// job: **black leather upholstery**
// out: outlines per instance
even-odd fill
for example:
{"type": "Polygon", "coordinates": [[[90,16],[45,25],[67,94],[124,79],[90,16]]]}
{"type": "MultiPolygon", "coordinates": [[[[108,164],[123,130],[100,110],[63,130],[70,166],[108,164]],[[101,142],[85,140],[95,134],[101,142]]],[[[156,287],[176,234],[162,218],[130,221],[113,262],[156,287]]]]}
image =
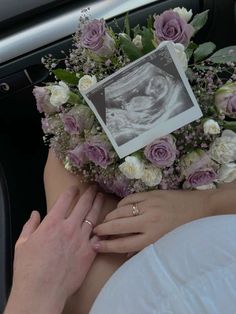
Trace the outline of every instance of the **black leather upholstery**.
{"type": "Polygon", "coordinates": [[[10,211],[8,195],[8,192],[5,178],[2,167],[0,165],[0,312],[2,314],[8,294],[10,286],[11,268],[12,270],[11,263],[12,260],[11,255],[11,234],[10,211]]]}

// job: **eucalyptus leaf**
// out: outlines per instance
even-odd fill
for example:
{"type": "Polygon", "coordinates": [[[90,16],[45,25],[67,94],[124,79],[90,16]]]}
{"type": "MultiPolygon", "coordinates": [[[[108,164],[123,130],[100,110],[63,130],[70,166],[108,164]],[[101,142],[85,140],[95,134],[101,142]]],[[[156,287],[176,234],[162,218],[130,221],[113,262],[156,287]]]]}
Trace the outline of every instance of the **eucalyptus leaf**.
{"type": "Polygon", "coordinates": [[[219,50],[212,55],[212,56],[208,59],[214,63],[221,63],[232,62],[236,62],[236,46],[230,46],[219,50]]]}
{"type": "Polygon", "coordinates": [[[190,42],[188,46],[185,50],[186,55],[188,60],[190,60],[190,59],[192,56],[194,51],[198,46],[196,43],[192,42],[190,42]]]}
{"type": "Polygon", "coordinates": [[[194,54],[194,62],[198,62],[203,60],[207,58],[209,55],[213,53],[216,48],[216,45],[214,43],[210,42],[206,42],[198,46],[198,48],[194,51],[193,56],[194,54]]]}
{"type": "Polygon", "coordinates": [[[143,52],[145,54],[150,52],[155,49],[155,46],[153,44],[153,34],[152,30],[149,29],[145,27],[143,27],[143,29],[141,33],[142,38],[143,52]]]}
{"type": "Polygon", "coordinates": [[[124,36],[123,33],[120,37],[121,48],[123,51],[131,61],[133,61],[141,57],[142,56],[142,52],[138,49],[130,39],[128,36],[124,36]]]}
{"type": "Polygon", "coordinates": [[[200,13],[195,15],[191,23],[190,23],[193,27],[195,31],[195,33],[199,31],[206,23],[208,19],[208,14],[209,10],[205,10],[207,11],[204,11],[200,13]]]}
{"type": "Polygon", "coordinates": [[[61,80],[68,84],[75,85],[77,85],[79,80],[75,73],[67,71],[67,70],[59,68],[59,69],[52,70],[54,74],[58,80],[61,80]]]}

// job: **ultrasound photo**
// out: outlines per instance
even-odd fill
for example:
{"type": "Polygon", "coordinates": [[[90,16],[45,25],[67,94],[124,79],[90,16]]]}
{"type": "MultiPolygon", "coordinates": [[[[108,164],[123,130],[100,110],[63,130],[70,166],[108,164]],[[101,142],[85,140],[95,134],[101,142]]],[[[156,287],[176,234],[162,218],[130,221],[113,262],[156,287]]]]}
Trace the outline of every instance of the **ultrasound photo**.
{"type": "Polygon", "coordinates": [[[123,157],[145,146],[155,139],[168,134],[181,127],[201,117],[201,112],[187,79],[183,71],[179,65],[172,45],[168,44],[162,48],[154,51],[132,63],[97,84],[84,95],[85,99],[96,115],[114,147],[120,157],[123,157]]]}

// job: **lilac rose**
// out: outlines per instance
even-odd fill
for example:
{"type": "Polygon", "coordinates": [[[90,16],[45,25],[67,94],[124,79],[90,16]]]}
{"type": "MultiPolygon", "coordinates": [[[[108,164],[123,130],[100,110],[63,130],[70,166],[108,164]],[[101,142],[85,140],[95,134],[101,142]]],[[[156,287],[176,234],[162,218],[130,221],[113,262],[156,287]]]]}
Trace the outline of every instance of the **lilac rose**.
{"type": "Polygon", "coordinates": [[[154,24],[155,32],[156,36],[159,41],[172,41],[175,43],[180,43],[186,46],[189,42],[194,32],[194,28],[183,19],[179,16],[180,15],[172,10],[168,10],[161,14],[162,15],[156,15],[154,24]]]}
{"type": "Polygon", "coordinates": [[[71,163],[75,166],[80,168],[81,167],[85,164],[88,160],[85,153],[85,148],[84,143],[80,143],[82,144],[77,145],[74,149],[69,151],[68,154],[68,158],[71,163]]]}
{"type": "Polygon", "coordinates": [[[156,140],[150,144],[145,147],[144,153],[147,159],[153,164],[161,168],[168,167],[170,167],[174,162],[176,158],[177,151],[176,149],[175,140],[173,136],[170,135],[156,140]]]}
{"type": "Polygon", "coordinates": [[[81,105],[73,107],[69,112],[61,115],[62,120],[64,123],[64,127],[65,131],[72,135],[75,134],[79,134],[85,130],[89,130],[92,128],[94,121],[94,117],[92,112],[89,107],[82,105],[81,105]]]}
{"type": "Polygon", "coordinates": [[[105,137],[99,135],[95,135],[97,136],[90,137],[85,144],[85,151],[86,155],[90,161],[94,162],[97,165],[103,167],[101,168],[106,168],[107,166],[113,162],[114,152],[112,151],[112,147],[110,143],[105,137]]]}
{"type": "Polygon", "coordinates": [[[232,118],[236,118],[236,82],[232,83],[227,83],[220,88],[218,90],[215,95],[215,104],[220,113],[228,116],[232,118]]]}
{"type": "Polygon", "coordinates": [[[194,172],[189,174],[186,181],[187,185],[193,188],[197,188],[196,187],[208,185],[212,183],[217,179],[217,175],[214,169],[210,168],[205,168],[207,169],[201,169],[197,170],[194,172]]]}
{"type": "Polygon", "coordinates": [[[33,90],[33,95],[35,96],[36,100],[36,104],[37,108],[40,113],[48,113],[48,114],[56,112],[56,108],[50,104],[50,98],[51,94],[47,87],[43,87],[35,86],[33,90]]]}
{"type": "Polygon", "coordinates": [[[114,40],[108,33],[105,25],[105,21],[103,19],[99,20],[95,19],[90,22],[84,26],[81,37],[80,42],[81,42],[81,46],[88,49],[92,51],[96,54],[100,56],[108,57],[109,56],[114,52],[115,45],[115,41],[114,40]]]}

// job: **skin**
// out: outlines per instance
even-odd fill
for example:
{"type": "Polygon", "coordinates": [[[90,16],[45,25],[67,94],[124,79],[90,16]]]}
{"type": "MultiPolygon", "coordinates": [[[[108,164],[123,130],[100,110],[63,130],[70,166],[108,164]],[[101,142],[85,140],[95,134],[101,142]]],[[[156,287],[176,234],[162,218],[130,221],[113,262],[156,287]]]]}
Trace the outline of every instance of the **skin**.
{"type": "Polygon", "coordinates": [[[15,246],[13,287],[4,314],[26,314],[30,313],[41,314],[58,314],[62,312],[68,297],[75,293],[82,283],[97,254],[92,247],[92,243],[97,241],[96,237],[91,238],[92,230],[92,226],[84,222],[84,219],[88,219],[96,223],[104,201],[104,197],[101,193],[97,193],[96,187],[92,186],[79,198],[79,192],[77,187],[71,187],[59,197],[49,213],[40,224],[40,214],[36,211],[32,212],[30,219],[24,226],[21,234],[15,246]]]}
{"type": "MultiPolygon", "coordinates": [[[[102,212],[98,220],[98,224],[94,229],[95,234],[103,238],[93,244],[94,249],[98,252],[103,254],[98,254],[84,282],[81,287],[73,297],[68,302],[64,312],[66,314],[87,314],[89,311],[97,295],[105,283],[119,266],[126,261],[129,256],[136,252],[141,250],[148,245],[155,242],[161,237],[168,232],[183,224],[199,218],[215,215],[236,213],[235,200],[235,183],[222,185],[218,190],[194,191],[154,191],[134,194],[127,197],[120,201],[113,197],[105,194],[105,200],[102,212]],[[133,204],[137,204],[140,214],[135,217],[132,214],[132,208],[133,204]]],[[[77,184],[82,194],[87,184],[81,183],[81,177],[76,177],[68,173],[60,162],[56,158],[50,151],[45,170],[45,187],[48,204],[51,205],[57,197],[68,185],[77,184]]]]}

